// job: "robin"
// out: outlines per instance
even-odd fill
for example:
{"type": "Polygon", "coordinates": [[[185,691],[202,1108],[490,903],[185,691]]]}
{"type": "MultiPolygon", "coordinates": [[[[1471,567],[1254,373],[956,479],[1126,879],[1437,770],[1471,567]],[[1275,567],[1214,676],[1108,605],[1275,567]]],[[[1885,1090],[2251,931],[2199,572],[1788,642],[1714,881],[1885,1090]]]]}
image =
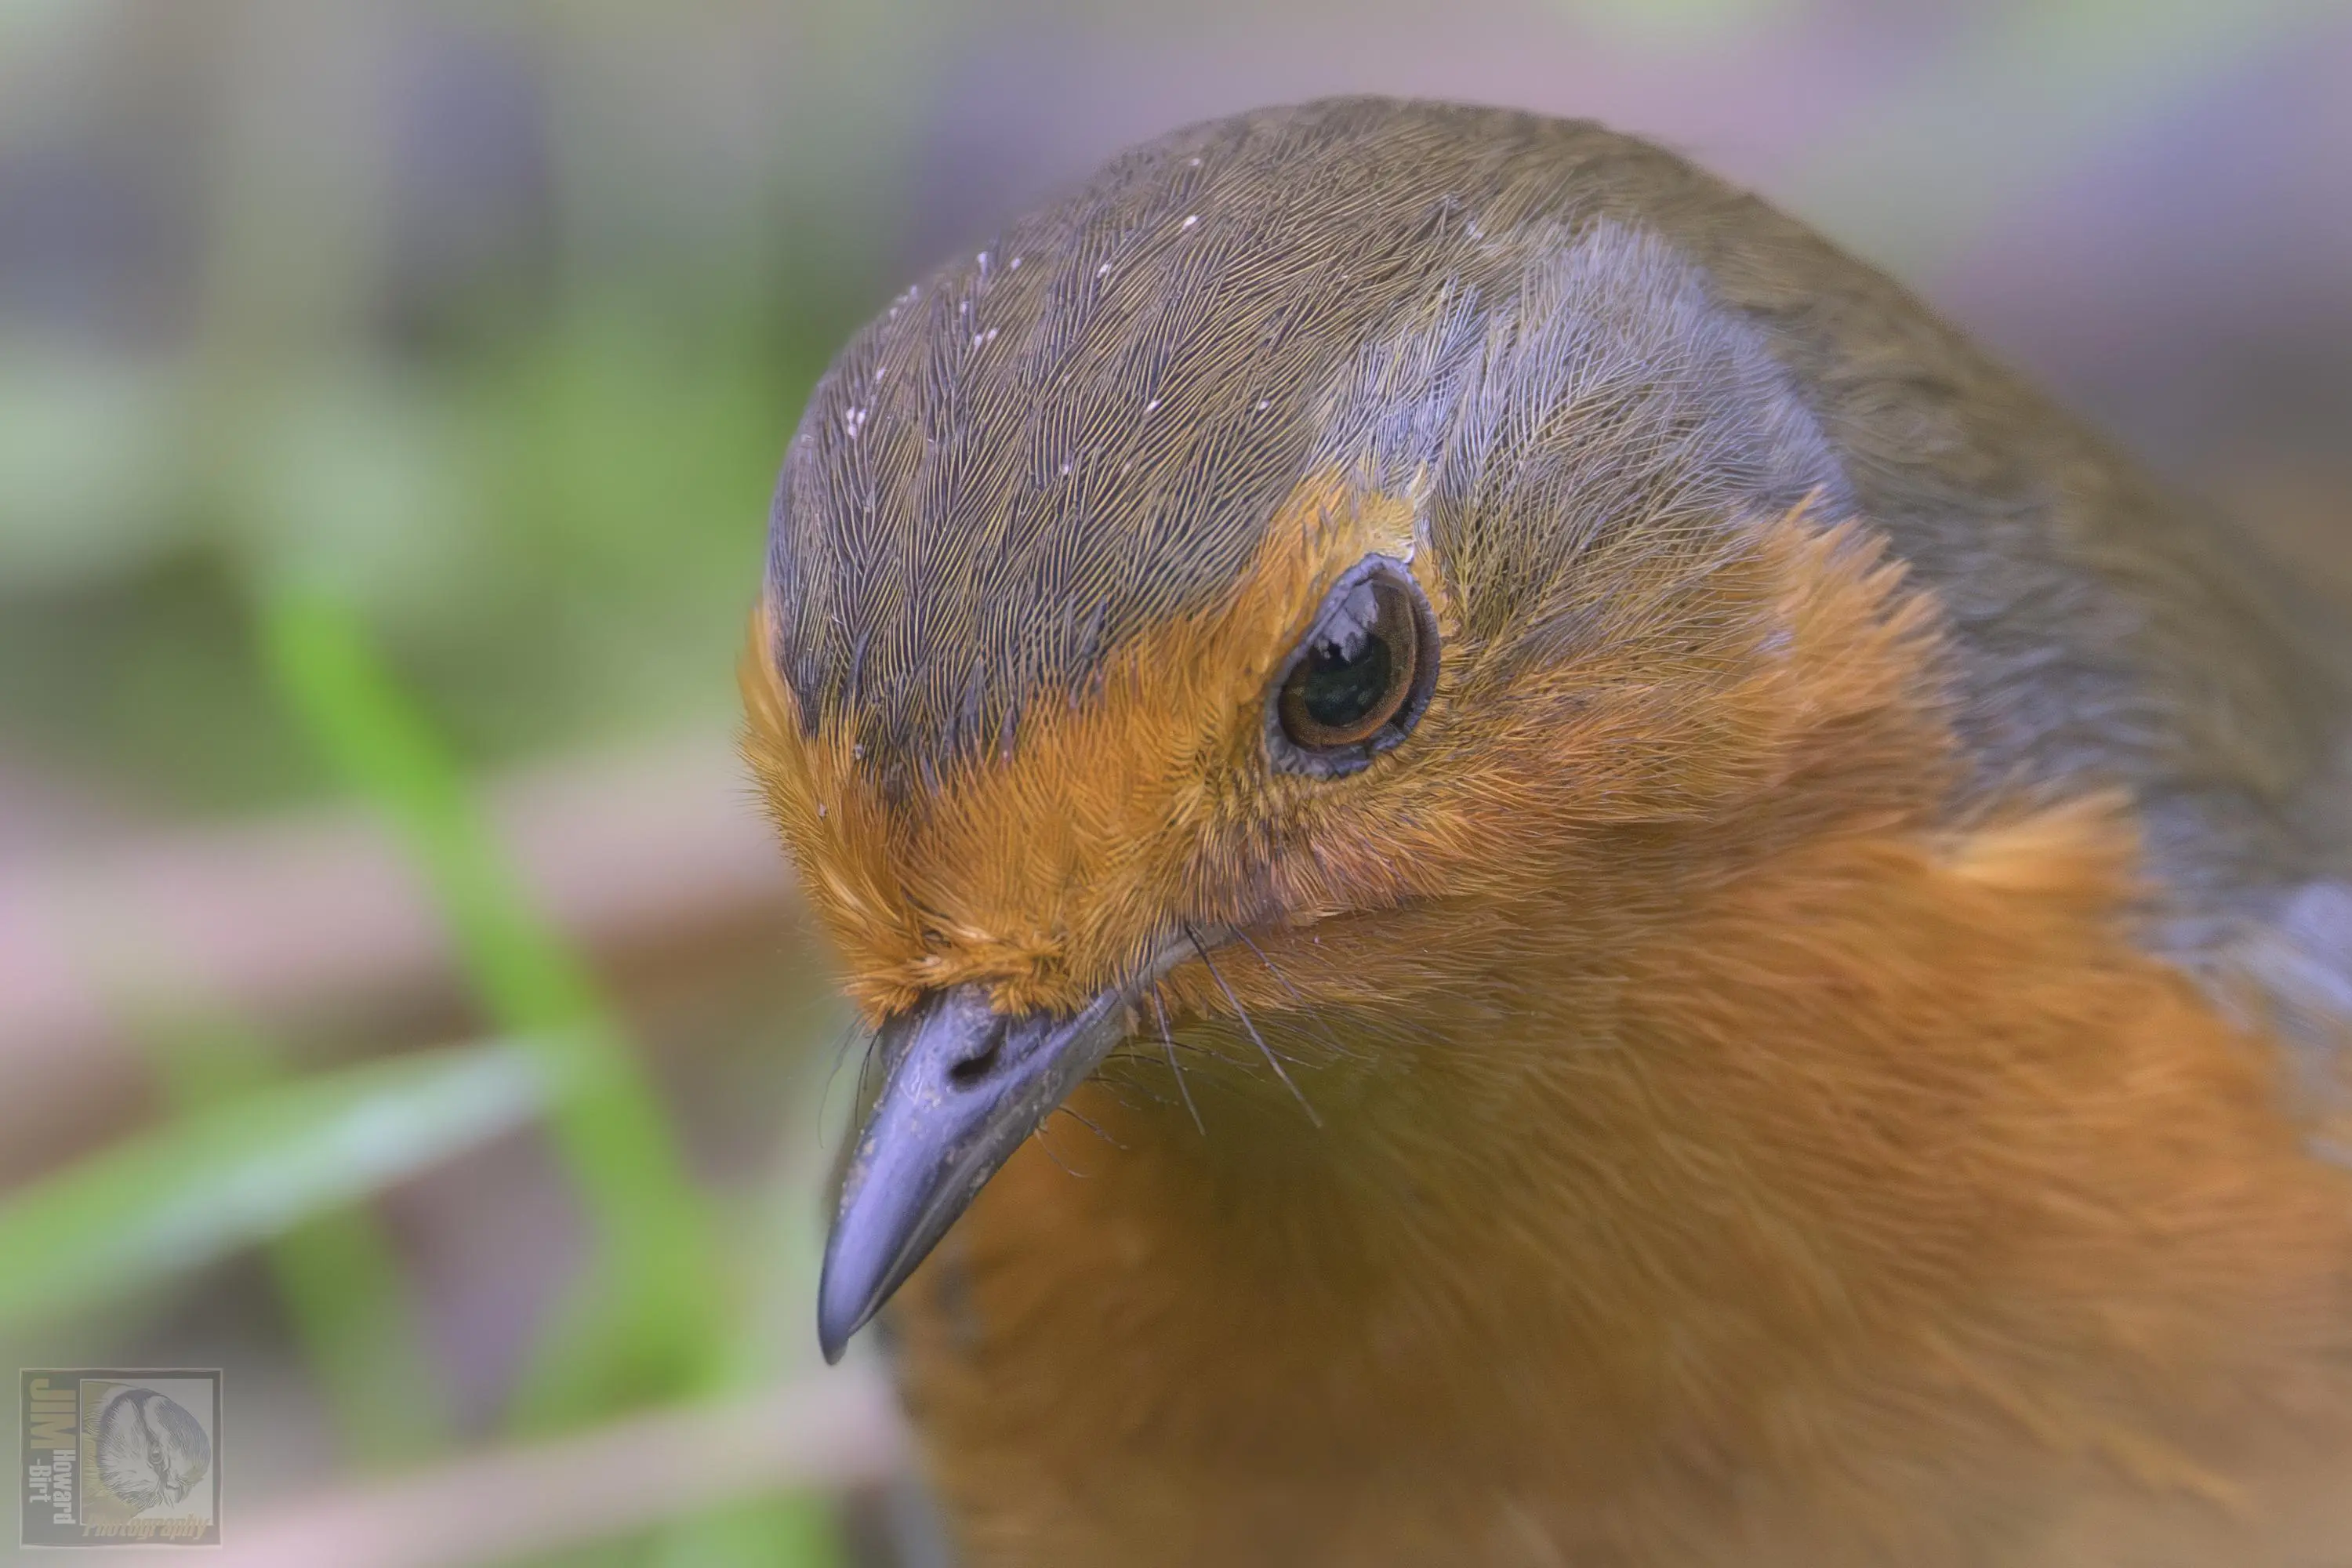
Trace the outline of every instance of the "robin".
{"type": "Polygon", "coordinates": [[[2352,1180],[2331,1137],[2352,1010],[2352,841],[2335,654],[2268,606],[2228,544],[1883,277],[1672,154],[1580,121],[1361,98],[1250,113],[1170,134],[908,289],[848,344],[814,394],[784,465],[746,675],[751,763],[874,1041],[820,1289],[828,1356],[892,1299],[896,1365],[961,1551],[977,1564],[2338,1564],[2352,1562],[2352,1180]]]}

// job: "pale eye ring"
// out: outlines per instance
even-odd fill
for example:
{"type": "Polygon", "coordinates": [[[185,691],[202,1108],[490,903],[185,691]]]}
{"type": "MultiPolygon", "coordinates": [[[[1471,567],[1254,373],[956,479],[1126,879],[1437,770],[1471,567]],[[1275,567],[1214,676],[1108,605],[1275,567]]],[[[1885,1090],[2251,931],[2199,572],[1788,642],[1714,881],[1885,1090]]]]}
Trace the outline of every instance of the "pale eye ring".
{"type": "Polygon", "coordinates": [[[1440,658],[1434,614],[1405,563],[1375,553],[1349,569],[1330,588],[1309,630],[1276,670],[1266,704],[1265,725],[1268,759],[1276,769],[1335,777],[1359,771],[1411,732],[1433,692],[1440,658]]]}

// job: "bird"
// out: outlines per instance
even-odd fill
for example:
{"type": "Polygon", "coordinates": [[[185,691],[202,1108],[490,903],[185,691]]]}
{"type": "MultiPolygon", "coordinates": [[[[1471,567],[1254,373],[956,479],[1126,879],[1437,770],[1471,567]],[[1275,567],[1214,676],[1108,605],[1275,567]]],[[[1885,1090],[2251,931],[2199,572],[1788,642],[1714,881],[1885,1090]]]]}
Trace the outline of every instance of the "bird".
{"type": "Polygon", "coordinates": [[[134,1384],[118,1387],[101,1402],[92,1401],[86,1423],[98,1482],[131,1517],[184,1501],[211,1471],[212,1440],[201,1422],[182,1405],[156,1389],[134,1384]]]}
{"type": "Polygon", "coordinates": [[[2352,1562],[2351,752],[2339,619],[1879,271],[1675,153],[1597,125],[1501,109],[1360,96],[1245,112],[1162,135],[908,288],[849,341],[814,389],[785,452],[742,669],[747,761],[867,1037],[816,1306],[827,1358],[875,1317],[958,1560],[976,1564],[2310,1565],[2352,1562]]]}

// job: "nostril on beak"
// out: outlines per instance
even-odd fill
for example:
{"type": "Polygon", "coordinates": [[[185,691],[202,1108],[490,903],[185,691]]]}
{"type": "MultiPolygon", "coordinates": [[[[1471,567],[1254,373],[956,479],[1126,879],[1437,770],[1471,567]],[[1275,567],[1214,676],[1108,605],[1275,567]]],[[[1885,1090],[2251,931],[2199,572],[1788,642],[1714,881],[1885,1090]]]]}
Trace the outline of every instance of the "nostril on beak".
{"type": "Polygon", "coordinates": [[[948,1076],[951,1085],[960,1089],[969,1088],[986,1079],[993,1069],[1001,1055],[1005,1031],[999,1027],[989,1032],[982,1048],[954,1062],[950,1066],[948,1076]]]}

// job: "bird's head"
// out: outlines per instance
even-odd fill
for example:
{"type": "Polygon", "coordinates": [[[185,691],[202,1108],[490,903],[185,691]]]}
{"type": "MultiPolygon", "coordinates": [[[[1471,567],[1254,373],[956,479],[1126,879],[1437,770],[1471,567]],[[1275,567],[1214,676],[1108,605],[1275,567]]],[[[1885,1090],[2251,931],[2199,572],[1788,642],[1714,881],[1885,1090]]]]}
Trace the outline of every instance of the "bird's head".
{"type": "Polygon", "coordinates": [[[1671,160],[1592,131],[1502,115],[1338,103],[1184,132],[1118,160],[1089,186],[912,288],[851,343],[816,390],[786,460],[747,672],[753,763],[856,1002],[876,1026],[878,1086],[849,1158],[820,1310],[829,1352],[878,1308],[1013,1150],[1123,1040],[1183,1023],[1202,1071],[1285,1103],[1306,1079],[1326,1117],[1405,1065],[1383,1046],[1423,1026],[1496,1037],[1573,973],[1603,978],[1624,942],[1670,928],[1692,892],[1775,845],[1840,822],[1925,810],[1948,782],[1927,612],[1879,558],[1839,457],[1759,324],[1716,300],[1706,271],[1645,216],[1695,177],[1671,160]],[[1580,136],[1587,179],[1562,180],[1559,137],[1580,136]]]}

